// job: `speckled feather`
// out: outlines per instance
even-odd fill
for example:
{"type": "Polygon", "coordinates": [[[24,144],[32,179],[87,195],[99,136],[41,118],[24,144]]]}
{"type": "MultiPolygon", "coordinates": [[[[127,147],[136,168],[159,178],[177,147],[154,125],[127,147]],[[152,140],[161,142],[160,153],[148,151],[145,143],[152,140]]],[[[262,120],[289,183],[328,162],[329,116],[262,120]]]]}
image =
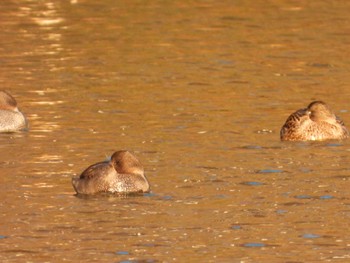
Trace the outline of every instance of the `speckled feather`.
{"type": "Polygon", "coordinates": [[[349,133],[343,121],[338,117],[333,114],[325,103],[320,101],[316,101],[311,103],[307,108],[298,110],[289,116],[281,129],[280,134],[281,140],[296,141],[316,140],[339,139],[344,139],[348,137],[349,133]],[[318,118],[313,118],[309,116],[313,112],[318,115],[318,118]],[[310,110],[310,107],[314,107],[315,109],[310,110]],[[319,110],[320,107],[323,110],[319,110]],[[318,107],[316,106],[321,105],[318,107]]]}
{"type": "Polygon", "coordinates": [[[4,110],[0,110],[0,131],[3,132],[11,132],[20,130],[26,128],[26,122],[25,118],[22,113],[4,110]]]}
{"type": "Polygon", "coordinates": [[[126,151],[120,151],[113,154],[113,155],[110,161],[97,163],[88,167],[78,178],[73,178],[72,181],[73,186],[77,193],[84,194],[93,194],[101,192],[120,193],[126,193],[149,192],[149,183],[144,175],[143,168],[137,159],[130,153],[126,151]],[[123,169],[119,169],[120,165],[123,169]]]}
{"type": "Polygon", "coordinates": [[[0,91],[0,132],[13,132],[21,130],[26,128],[27,127],[27,123],[26,119],[22,113],[17,109],[17,103],[16,101],[8,92],[4,91],[0,91]]]}

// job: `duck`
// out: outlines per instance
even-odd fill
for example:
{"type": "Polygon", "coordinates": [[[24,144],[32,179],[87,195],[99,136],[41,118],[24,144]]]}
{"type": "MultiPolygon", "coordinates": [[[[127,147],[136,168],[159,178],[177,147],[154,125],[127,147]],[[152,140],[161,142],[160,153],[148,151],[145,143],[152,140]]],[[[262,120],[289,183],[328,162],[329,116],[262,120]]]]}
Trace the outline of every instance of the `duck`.
{"type": "Polygon", "coordinates": [[[134,193],[146,193],[150,191],[150,185],[144,173],[144,169],[141,163],[133,154],[126,150],[121,150],[113,153],[109,160],[93,164],[83,171],[79,177],[72,178],[72,185],[77,194],[88,195],[103,193],[131,194],[134,193]]]}
{"type": "Polygon", "coordinates": [[[17,103],[15,99],[11,94],[4,90],[0,90],[0,132],[14,132],[26,129],[27,127],[27,121],[25,117],[22,112],[20,112],[17,106],[17,103]]]}
{"type": "Polygon", "coordinates": [[[339,117],[335,115],[327,104],[322,101],[313,101],[306,108],[300,109],[290,115],[280,130],[280,139],[283,141],[318,141],[334,139],[337,140],[349,138],[349,132],[344,123],[339,117]]]}

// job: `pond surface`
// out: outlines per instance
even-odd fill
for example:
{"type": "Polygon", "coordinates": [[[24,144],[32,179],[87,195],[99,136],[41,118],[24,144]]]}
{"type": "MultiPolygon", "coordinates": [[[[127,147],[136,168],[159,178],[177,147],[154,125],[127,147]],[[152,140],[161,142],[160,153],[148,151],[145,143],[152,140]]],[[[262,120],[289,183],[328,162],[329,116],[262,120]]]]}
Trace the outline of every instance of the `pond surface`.
{"type": "Polygon", "coordinates": [[[316,99],[326,101],[339,116],[350,126],[350,48],[350,1],[238,1],[93,1],[87,0],[55,1],[1,1],[0,62],[0,85],[16,98],[30,125],[30,131],[0,135],[0,262],[290,262],[345,262],[350,260],[350,201],[349,140],[339,141],[288,143],[279,141],[279,131],[289,114],[316,99]],[[115,151],[122,149],[133,151],[144,165],[152,190],[150,194],[127,198],[111,196],[76,197],[70,179],[78,175],[89,165],[104,160],[115,151]]]}

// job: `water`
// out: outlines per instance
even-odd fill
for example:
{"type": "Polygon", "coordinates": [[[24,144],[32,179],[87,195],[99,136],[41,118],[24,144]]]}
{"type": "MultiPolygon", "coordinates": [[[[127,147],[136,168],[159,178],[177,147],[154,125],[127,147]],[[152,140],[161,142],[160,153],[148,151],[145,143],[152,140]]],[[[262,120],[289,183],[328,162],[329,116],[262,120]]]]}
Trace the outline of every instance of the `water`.
{"type": "Polygon", "coordinates": [[[290,113],[316,99],[325,100],[346,123],[350,125],[349,106],[349,2],[242,1],[101,1],[72,0],[68,1],[2,1],[1,6],[0,84],[15,96],[30,125],[29,132],[0,135],[0,212],[0,258],[2,262],[77,262],[275,262],[345,261],[350,257],[348,232],[349,224],[349,141],[285,143],[279,142],[279,130],[290,113]],[[112,196],[77,198],[71,185],[71,177],[78,175],[89,165],[105,159],[115,151],[121,149],[132,150],[144,165],[152,190],[150,195],[126,198],[112,196]]]}

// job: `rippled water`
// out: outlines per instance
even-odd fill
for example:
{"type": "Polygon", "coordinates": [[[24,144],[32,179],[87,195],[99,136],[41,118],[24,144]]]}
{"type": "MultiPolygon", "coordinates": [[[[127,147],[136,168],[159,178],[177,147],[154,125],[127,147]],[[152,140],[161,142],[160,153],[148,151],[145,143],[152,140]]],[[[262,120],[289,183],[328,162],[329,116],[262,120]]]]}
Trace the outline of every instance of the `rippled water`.
{"type": "Polygon", "coordinates": [[[290,113],[305,106],[313,99],[325,100],[346,123],[350,126],[349,103],[349,49],[350,1],[187,1],[26,1],[14,0],[1,2],[0,61],[0,85],[14,95],[30,123],[29,132],[0,135],[0,213],[0,258],[2,262],[254,262],[313,262],[328,261],[345,262],[350,259],[348,230],[350,220],[349,181],[350,175],[348,166],[350,141],[283,143],[279,141],[279,130],[290,113]],[[153,191],[145,196],[125,198],[113,196],[75,197],[70,178],[78,175],[89,165],[103,160],[120,148],[133,151],[143,163],[153,191]]]}

